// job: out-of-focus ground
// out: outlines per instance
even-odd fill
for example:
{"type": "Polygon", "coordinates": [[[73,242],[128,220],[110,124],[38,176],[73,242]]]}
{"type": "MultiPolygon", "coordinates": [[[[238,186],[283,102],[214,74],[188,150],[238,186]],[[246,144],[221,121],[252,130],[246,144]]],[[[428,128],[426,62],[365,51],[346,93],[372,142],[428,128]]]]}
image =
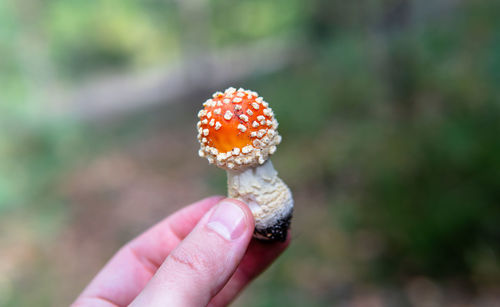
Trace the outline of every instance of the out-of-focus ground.
{"type": "Polygon", "coordinates": [[[237,1],[106,1],[0,1],[0,306],[67,306],[120,246],[180,207],[212,194],[225,194],[225,174],[197,156],[196,112],[212,92],[231,86],[249,88],[262,94],[277,114],[283,141],[272,161],[293,192],[296,203],[291,246],[288,251],[233,304],[240,306],[500,306],[500,86],[500,6],[494,1],[323,1],[237,1]]]}

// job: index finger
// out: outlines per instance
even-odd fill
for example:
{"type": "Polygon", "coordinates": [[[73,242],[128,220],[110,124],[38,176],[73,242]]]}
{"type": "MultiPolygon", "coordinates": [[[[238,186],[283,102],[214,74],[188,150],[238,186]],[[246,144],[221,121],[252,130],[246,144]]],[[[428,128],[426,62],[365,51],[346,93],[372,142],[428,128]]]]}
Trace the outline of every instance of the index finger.
{"type": "Polygon", "coordinates": [[[204,214],[224,197],[220,196],[214,196],[202,200],[178,211],[157,224],[139,236],[128,243],[117,252],[91,282],[77,299],[73,306],[80,305],[127,305],[137,296],[154,274],[163,261],[184,237],[188,235],[204,214]]]}

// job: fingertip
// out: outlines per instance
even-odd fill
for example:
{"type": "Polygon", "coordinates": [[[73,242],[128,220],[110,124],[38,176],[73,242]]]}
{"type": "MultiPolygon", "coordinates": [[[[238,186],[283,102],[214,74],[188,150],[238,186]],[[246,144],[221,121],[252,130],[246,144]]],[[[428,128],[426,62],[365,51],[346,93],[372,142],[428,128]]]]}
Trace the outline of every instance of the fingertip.
{"type": "Polygon", "coordinates": [[[235,199],[222,199],[207,215],[207,220],[206,225],[210,230],[214,231],[220,235],[225,239],[231,241],[243,238],[246,246],[249,242],[252,235],[254,226],[252,214],[245,203],[235,199]]]}
{"type": "Polygon", "coordinates": [[[220,203],[225,202],[229,202],[234,204],[241,208],[245,214],[245,222],[246,222],[249,229],[253,232],[254,226],[255,224],[254,217],[248,205],[244,202],[240,200],[232,198],[226,198],[221,200],[220,199],[220,203]]]}

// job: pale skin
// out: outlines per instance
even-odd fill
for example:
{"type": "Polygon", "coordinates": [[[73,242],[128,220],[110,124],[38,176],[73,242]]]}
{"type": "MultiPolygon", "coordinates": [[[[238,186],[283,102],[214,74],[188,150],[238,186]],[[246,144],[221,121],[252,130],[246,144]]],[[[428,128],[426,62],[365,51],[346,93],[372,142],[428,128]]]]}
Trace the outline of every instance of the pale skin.
{"type": "Polygon", "coordinates": [[[174,213],[122,247],[110,260],[83,291],[71,306],[226,306],[258,275],[268,267],[288,246],[289,241],[282,243],[272,243],[252,240],[254,225],[252,213],[244,203],[234,199],[226,199],[220,196],[214,196],[192,204],[174,213]]]}

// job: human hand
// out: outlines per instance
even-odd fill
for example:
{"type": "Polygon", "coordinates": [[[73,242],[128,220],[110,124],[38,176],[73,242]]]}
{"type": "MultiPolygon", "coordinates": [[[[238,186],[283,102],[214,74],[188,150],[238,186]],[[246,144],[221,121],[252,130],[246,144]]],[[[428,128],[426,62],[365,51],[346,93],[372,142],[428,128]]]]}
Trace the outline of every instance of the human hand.
{"type": "Polygon", "coordinates": [[[289,241],[282,243],[273,243],[251,240],[254,227],[253,216],[248,207],[240,201],[216,196],[205,199],[184,208],[165,219],[122,247],[96,276],[75,301],[72,306],[179,306],[224,306],[231,302],[247,284],[275,260],[288,245],[289,241]]]}

